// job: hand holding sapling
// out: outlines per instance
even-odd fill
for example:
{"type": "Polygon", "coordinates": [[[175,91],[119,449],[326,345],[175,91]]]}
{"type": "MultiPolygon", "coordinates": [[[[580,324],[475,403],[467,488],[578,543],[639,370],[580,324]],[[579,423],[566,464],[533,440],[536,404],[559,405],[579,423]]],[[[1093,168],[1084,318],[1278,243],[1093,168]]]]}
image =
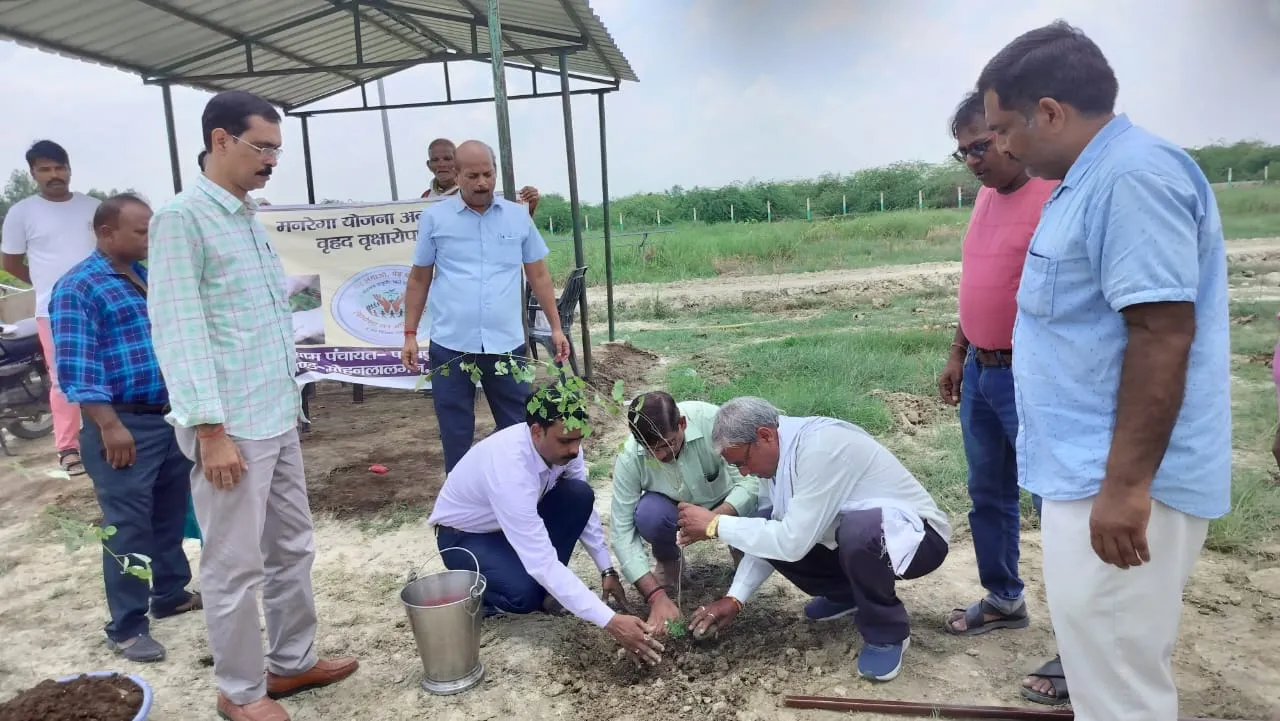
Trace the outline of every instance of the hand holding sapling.
{"type": "Polygon", "coordinates": [[[726,596],[704,607],[700,607],[695,611],[689,629],[697,639],[701,639],[712,633],[716,633],[728,627],[736,618],[740,610],[739,604],[734,598],[726,596]]]}
{"type": "Polygon", "coordinates": [[[649,600],[650,610],[648,620],[648,624],[660,634],[667,634],[674,638],[680,637],[672,632],[672,626],[678,622],[680,629],[684,629],[681,612],[677,605],[671,600],[664,590],[659,590],[649,600]]]}
{"type": "Polygon", "coordinates": [[[653,635],[654,629],[637,617],[623,614],[615,614],[608,624],[605,629],[624,649],[638,659],[651,665],[657,665],[661,660],[660,652],[664,650],[663,646],[653,635]]]}

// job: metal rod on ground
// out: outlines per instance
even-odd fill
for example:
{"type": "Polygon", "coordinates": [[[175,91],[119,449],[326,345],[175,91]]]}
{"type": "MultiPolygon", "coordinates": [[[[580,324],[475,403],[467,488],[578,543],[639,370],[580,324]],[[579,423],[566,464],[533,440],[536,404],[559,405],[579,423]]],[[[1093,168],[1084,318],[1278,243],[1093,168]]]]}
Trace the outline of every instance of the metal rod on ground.
{"type": "MultiPolygon", "coordinates": [[[[390,186],[391,197],[393,201],[398,200],[398,192],[395,168],[389,126],[389,117],[388,112],[384,107],[380,112],[390,186]]],[[[378,101],[380,106],[386,105],[384,83],[380,77],[376,82],[378,101]]]]}
{"type": "Polygon", "coordinates": [[[161,86],[170,157],[172,178],[175,194],[180,193],[182,189],[181,167],[176,136],[175,119],[170,84],[165,84],[161,86]]]}
{"type": "Polygon", "coordinates": [[[604,243],[608,329],[609,341],[615,341],[615,326],[614,303],[612,245],[611,225],[607,220],[610,216],[610,205],[608,181],[607,143],[605,101],[605,94],[601,92],[598,96],[598,109],[601,152],[602,207],[604,220],[604,243]]]}
{"type": "MultiPolygon", "coordinates": [[[[788,695],[783,698],[783,706],[793,708],[938,718],[959,719],[997,719],[1003,721],[1030,721],[1053,719],[1074,720],[1074,712],[1069,709],[1038,709],[1015,707],[981,706],[927,703],[834,697],[800,696],[788,695]]],[[[1218,719],[1183,717],[1178,721],[1223,721],[1218,719]]]]}
{"type": "MultiPolygon", "coordinates": [[[[585,263],[575,150],[573,131],[570,89],[566,53],[559,53],[559,63],[563,121],[564,125],[574,245],[575,267],[583,267],[585,263]]],[[[587,298],[587,293],[584,279],[584,288],[580,298],[579,311],[581,328],[584,378],[588,380],[592,379],[592,357],[587,298]]],[[[570,333],[572,329],[563,329],[566,334],[570,333]]]]}

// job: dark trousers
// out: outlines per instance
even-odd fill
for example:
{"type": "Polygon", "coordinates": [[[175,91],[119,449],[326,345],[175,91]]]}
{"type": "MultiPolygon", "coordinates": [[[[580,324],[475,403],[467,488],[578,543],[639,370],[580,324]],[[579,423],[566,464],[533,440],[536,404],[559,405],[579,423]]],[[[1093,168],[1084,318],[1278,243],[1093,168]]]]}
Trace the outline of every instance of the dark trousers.
{"type": "MultiPolygon", "coordinates": [[[[437,544],[446,567],[452,570],[475,570],[471,557],[459,551],[442,551],[452,547],[463,547],[473,553],[488,584],[482,600],[488,615],[496,610],[520,614],[541,610],[546,592],[525,569],[520,559],[503,532],[470,533],[442,526],[437,531],[437,544]]],[[[545,525],[551,542],[561,563],[567,564],[592,512],[595,492],[584,480],[563,479],[538,502],[537,511],[545,525]]]]}
{"type": "MultiPolygon", "coordinates": [[[[883,545],[882,513],[879,508],[844,513],[836,532],[837,549],[832,550],[818,543],[804,558],[796,562],[770,561],[774,568],[801,590],[813,596],[822,596],[837,602],[857,604],[855,624],[866,643],[881,644],[899,643],[910,635],[907,611],[895,593],[896,576],[883,545]]],[[[936,531],[926,523],[926,534],[903,578],[908,580],[921,577],[939,568],[948,553],[948,545],[936,531]]]]}
{"type": "MultiPolygon", "coordinates": [[[[429,342],[428,365],[431,372],[431,392],[442,442],[446,475],[458,463],[473,444],[475,427],[475,385],[469,374],[458,368],[461,362],[475,363],[481,371],[480,382],[498,430],[526,421],[526,402],[533,389],[530,384],[517,382],[509,373],[500,375],[494,372],[495,363],[509,360],[504,354],[466,354],[429,342]],[[447,376],[435,371],[446,365],[450,368],[447,376]]],[[[509,354],[522,359],[526,351],[523,344],[509,354]]]]}
{"type": "Polygon", "coordinates": [[[112,620],[104,627],[108,638],[119,643],[149,631],[148,609],[164,615],[188,600],[186,588],[193,576],[182,543],[190,494],[191,462],[179,451],[174,430],[161,414],[119,413],[119,418],[135,439],[136,461],[130,468],[114,469],[107,461],[100,432],[95,422],[85,417],[79,438],[83,464],[93,483],[103,517],[102,526],[116,526],[116,532],[106,543],[115,554],[141,553],[151,558],[153,589],[149,590],[145,581],[123,572],[119,561],[103,551],[103,569],[107,601],[112,620]]]}
{"type": "MultiPolygon", "coordinates": [[[[968,489],[972,504],[969,517],[980,581],[984,588],[998,598],[1011,601],[1022,597],[1024,586],[1019,574],[1020,546],[1020,495],[1015,448],[1018,426],[1012,370],[1008,365],[984,366],[978,364],[971,349],[964,371],[959,414],[968,469],[968,489]]],[[[1040,497],[1032,496],[1038,514],[1040,506],[1040,497]]]]}

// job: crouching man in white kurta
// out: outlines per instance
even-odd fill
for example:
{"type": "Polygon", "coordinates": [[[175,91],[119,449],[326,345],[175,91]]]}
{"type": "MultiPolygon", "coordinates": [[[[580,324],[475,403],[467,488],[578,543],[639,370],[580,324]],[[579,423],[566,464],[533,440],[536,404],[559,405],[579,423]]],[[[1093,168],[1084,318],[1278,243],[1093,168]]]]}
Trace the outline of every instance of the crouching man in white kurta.
{"type": "Polygon", "coordinates": [[[719,517],[696,505],[680,504],[678,523],[683,544],[716,537],[745,554],[726,596],[696,611],[690,628],[697,636],[725,628],[740,612],[752,593],[776,570],[803,591],[815,597],[804,607],[807,618],[823,622],[849,615],[866,642],[858,658],[859,674],[874,681],[890,681],[898,676],[909,641],[908,614],[895,592],[896,580],[919,578],[940,567],[948,552],[949,521],[926,490],[891,453],[857,425],[826,417],[786,417],[764,399],[742,396],[723,405],[717,413],[712,432],[713,447],[742,473],[762,478],[758,518],[719,517]]]}

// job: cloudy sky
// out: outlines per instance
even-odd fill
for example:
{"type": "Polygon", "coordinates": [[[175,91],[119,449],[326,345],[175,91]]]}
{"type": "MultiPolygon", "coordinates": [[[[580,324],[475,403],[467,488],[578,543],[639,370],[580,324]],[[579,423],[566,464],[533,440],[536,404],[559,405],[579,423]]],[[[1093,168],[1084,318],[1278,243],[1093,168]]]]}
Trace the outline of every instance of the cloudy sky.
{"type": "MultiPolygon", "coordinates": [[[[607,97],[611,194],[761,179],[788,179],[855,170],[900,160],[942,161],[952,149],[947,116],[991,55],[1019,33],[1061,17],[1085,29],[1103,48],[1120,78],[1120,108],[1137,122],[1185,146],[1252,137],[1280,144],[1280,3],[1273,0],[1026,0],[1022,2],[897,0],[590,0],[641,80],[607,97]]],[[[69,148],[77,189],[134,187],[156,202],[173,195],[160,92],[132,75],[0,42],[0,95],[9,109],[0,125],[0,168],[23,166],[22,154],[33,140],[49,137],[69,148]]],[[[314,118],[310,126],[318,198],[376,200],[390,197],[379,115],[373,112],[314,118]]],[[[394,111],[390,121],[401,197],[417,194],[426,186],[426,144],[436,136],[497,142],[494,107],[479,105],[394,111]]],[[[566,194],[568,186],[559,100],[513,102],[511,118],[517,183],[566,194]]],[[[600,198],[599,146],[595,97],[573,101],[582,198],[595,202],[600,198]]],[[[263,195],[275,202],[306,202],[298,120],[287,119],[282,164],[263,195]]],[[[174,93],[184,177],[193,177],[199,144],[199,117],[208,94],[179,88],[174,93]]],[[[389,103],[442,99],[439,66],[425,66],[394,75],[385,82],[389,103]]],[[[489,95],[489,67],[474,63],[451,72],[455,97],[489,95]]],[[[528,73],[511,73],[509,93],[529,92],[528,73]]],[[[359,104],[358,90],[327,104],[359,104]]]]}

